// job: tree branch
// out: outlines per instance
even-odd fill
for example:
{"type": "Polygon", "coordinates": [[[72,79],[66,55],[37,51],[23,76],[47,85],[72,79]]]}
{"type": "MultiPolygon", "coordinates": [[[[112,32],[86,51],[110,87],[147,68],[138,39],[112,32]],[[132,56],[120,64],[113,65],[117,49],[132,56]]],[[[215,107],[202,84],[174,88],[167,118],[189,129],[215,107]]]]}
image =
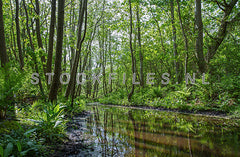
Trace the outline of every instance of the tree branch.
{"type": "Polygon", "coordinates": [[[225,13],[226,9],[225,9],[221,6],[225,6],[222,4],[217,0],[215,0],[215,1],[220,9],[224,11],[225,13]]]}
{"type": "Polygon", "coordinates": [[[35,6],[32,1],[32,0],[31,1],[31,3],[35,12],[36,14],[37,12],[37,11],[35,6]]]}
{"type": "Polygon", "coordinates": [[[211,39],[216,40],[218,39],[209,34],[207,30],[205,28],[203,29],[204,31],[211,39]]]}

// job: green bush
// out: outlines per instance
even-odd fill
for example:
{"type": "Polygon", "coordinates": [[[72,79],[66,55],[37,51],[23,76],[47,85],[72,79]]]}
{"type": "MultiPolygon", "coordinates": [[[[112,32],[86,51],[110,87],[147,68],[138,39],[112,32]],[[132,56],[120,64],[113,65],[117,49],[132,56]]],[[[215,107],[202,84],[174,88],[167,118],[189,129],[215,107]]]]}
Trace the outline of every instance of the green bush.
{"type": "Polygon", "coordinates": [[[182,90],[178,91],[176,91],[176,95],[177,95],[179,99],[187,101],[190,99],[191,93],[191,86],[190,88],[186,87],[185,86],[182,90]]]}
{"type": "Polygon", "coordinates": [[[227,91],[230,95],[231,97],[237,100],[240,99],[240,78],[239,74],[238,76],[230,75],[232,76],[224,77],[223,78],[223,83],[221,84],[224,91],[227,91]]]}
{"type": "Polygon", "coordinates": [[[63,103],[65,107],[65,112],[68,114],[72,115],[78,113],[80,113],[84,111],[86,107],[86,103],[85,100],[78,98],[77,98],[73,101],[73,105],[71,102],[71,100],[69,100],[64,103],[63,103]]]}
{"type": "Polygon", "coordinates": [[[5,119],[7,115],[7,111],[11,111],[14,110],[14,94],[18,94],[17,93],[21,86],[23,78],[23,74],[22,74],[16,69],[7,70],[2,68],[0,68],[0,106],[0,119],[5,119]]]}
{"type": "Polygon", "coordinates": [[[55,142],[61,140],[64,136],[65,125],[64,115],[63,111],[65,106],[58,104],[50,103],[46,103],[44,104],[43,105],[43,111],[41,112],[37,112],[36,122],[38,123],[37,128],[38,135],[43,138],[44,138],[46,143],[55,142]]]}
{"type": "Polygon", "coordinates": [[[42,104],[45,104],[45,101],[41,100],[38,100],[33,103],[31,108],[33,112],[42,112],[44,109],[44,105],[42,104]]]}
{"type": "Polygon", "coordinates": [[[24,130],[18,123],[18,129],[16,130],[12,130],[10,134],[9,135],[5,135],[0,138],[1,145],[0,146],[0,155],[1,157],[16,156],[38,156],[42,155],[43,146],[39,145],[35,139],[36,139],[36,128],[25,131],[24,130]]]}

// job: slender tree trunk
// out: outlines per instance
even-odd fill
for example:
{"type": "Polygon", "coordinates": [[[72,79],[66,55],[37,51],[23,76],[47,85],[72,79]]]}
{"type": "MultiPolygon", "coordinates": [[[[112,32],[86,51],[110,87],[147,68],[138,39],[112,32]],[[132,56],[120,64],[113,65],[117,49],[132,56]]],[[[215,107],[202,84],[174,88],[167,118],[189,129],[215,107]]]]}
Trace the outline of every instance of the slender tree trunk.
{"type": "MultiPolygon", "coordinates": [[[[82,15],[81,14],[79,15],[81,20],[80,21],[80,25],[79,30],[82,30],[83,21],[83,17],[85,16],[84,23],[84,30],[83,35],[82,37],[82,32],[78,32],[78,37],[77,48],[76,55],[79,55],[75,57],[75,61],[73,66],[73,70],[75,71],[72,71],[71,76],[70,83],[72,78],[72,84],[71,82],[72,88],[71,95],[72,97],[71,104],[73,108],[73,102],[76,96],[74,96],[78,93],[75,93],[76,84],[76,80],[77,70],[79,62],[80,60],[80,71],[82,71],[81,66],[81,58],[82,45],[86,35],[87,25],[87,0],[85,0],[83,4],[82,15]]],[[[77,87],[79,87],[79,93],[81,93],[81,85],[77,87]]]]}
{"type": "Polygon", "coordinates": [[[71,55],[70,60],[70,70],[71,72],[74,61],[75,52],[74,47],[75,41],[72,39],[74,39],[75,27],[76,29],[75,20],[75,8],[73,4],[74,3],[75,5],[75,0],[72,0],[71,3],[70,18],[71,31],[70,34],[70,47],[71,53],[70,57],[71,55]]]}
{"type": "Polygon", "coordinates": [[[106,81],[105,66],[105,31],[104,22],[104,18],[103,20],[103,24],[102,22],[103,27],[102,32],[103,30],[102,39],[101,39],[99,35],[99,40],[100,54],[101,64],[103,79],[103,94],[106,95],[106,81]]]}
{"type": "MultiPolygon", "coordinates": [[[[24,11],[25,9],[26,22],[27,32],[31,48],[33,52],[33,55],[35,56],[32,56],[34,61],[35,67],[36,74],[37,73],[39,74],[39,72],[37,60],[34,52],[35,50],[31,35],[29,27],[29,23],[28,10],[27,11],[25,0],[21,0],[23,1],[24,11]]],[[[44,93],[44,89],[43,89],[41,76],[39,75],[39,84],[38,84],[42,95],[44,96],[45,95],[44,93]]]]}
{"type": "MultiPolygon", "coordinates": [[[[43,45],[41,35],[40,19],[40,11],[39,0],[35,0],[36,6],[36,15],[37,13],[36,22],[36,31],[37,37],[38,47],[42,49],[43,51],[43,45]]],[[[43,66],[43,70],[45,74],[46,72],[46,64],[45,66],[46,59],[44,55],[43,56],[42,54],[41,59],[43,66]]]]}
{"type": "Polygon", "coordinates": [[[0,52],[1,62],[1,66],[3,67],[8,63],[8,59],[6,49],[5,35],[4,30],[4,22],[3,15],[2,4],[3,6],[2,0],[0,0],[0,52]]]}
{"type": "Polygon", "coordinates": [[[140,83],[141,87],[144,87],[144,81],[143,66],[143,56],[141,42],[141,26],[140,22],[139,9],[139,4],[140,6],[139,0],[138,0],[137,9],[137,24],[138,38],[139,50],[140,66],[140,83]]]}
{"type": "Polygon", "coordinates": [[[172,0],[170,0],[171,10],[171,16],[172,26],[173,42],[173,46],[174,58],[174,62],[176,77],[177,82],[180,83],[180,78],[179,67],[178,56],[177,47],[176,30],[175,23],[174,8],[174,1],[172,0]]]}
{"type": "Polygon", "coordinates": [[[92,84],[90,80],[91,71],[92,67],[92,63],[91,54],[91,48],[90,51],[88,64],[88,68],[87,66],[88,69],[87,82],[87,93],[86,91],[87,98],[91,97],[91,94],[92,84]]]}
{"type": "MultiPolygon", "coordinates": [[[[13,45],[12,43],[12,48],[16,61],[19,62],[19,60],[16,53],[16,46],[17,48],[16,43],[15,37],[14,24],[14,16],[12,16],[12,25],[11,29],[12,27],[11,32],[12,39],[13,45]]],[[[11,14],[14,15],[14,11],[12,5],[12,1],[10,0],[10,4],[11,14]]]]}
{"type": "Polygon", "coordinates": [[[202,73],[206,72],[206,63],[203,52],[203,25],[202,21],[201,4],[201,0],[195,0],[196,9],[195,13],[195,17],[196,21],[195,22],[196,26],[195,27],[197,34],[196,45],[195,49],[196,53],[197,62],[199,69],[200,72],[202,73]]]}
{"type": "MultiPolygon", "coordinates": [[[[131,53],[132,67],[132,74],[136,73],[135,72],[134,59],[134,54],[132,46],[132,35],[133,31],[132,20],[132,9],[131,0],[129,0],[130,17],[130,49],[131,53]]],[[[135,87],[133,83],[132,84],[132,89],[130,93],[128,95],[128,100],[130,103],[133,93],[134,93],[134,89],[135,87]]]]}
{"type": "Polygon", "coordinates": [[[14,57],[14,58],[18,63],[18,60],[15,49],[14,42],[14,37],[13,39],[14,35],[14,31],[12,30],[14,30],[13,26],[14,28],[13,24],[11,27],[10,34],[10,48],[13,53],[14,57]]]}
{"type": "Polygon", "coordinates": [[[36,29],[37,37],[38,47],[43,49],[43,45],[41,35],[40,20],[40,11],[39,0],[35,0],[36,6],[36,10],[35,10],[37,15],[36,20],[36,29]]]}
{"type": "Polygon", "coordinates": [[[52,101],[57,100],[57,95],[60,84],[61,67],[62,57],[63,38],[64,26],[64,8],[65,0],[59,0],[58,3],[58,19],[57,36],[56,54],[55,62],[54,73],[53,80],[50,91],[49,96],[49,100],[52,101]]]}
{"type": "Polygon", "coordinates": [[[51,12],[51,18],[50,27],[49,38],[48,53],[47,64],[46,71],[47,73],[51,73],[52,69],[52,61],[54,41],[55,26],[56,20],[56,0],[52,0],[51,5],[52,5],[51,12]]]}
{"type": "MultiPolygon", "coordinates": [[[[113,73],[113,61],[112,57],[111,44],[111,30],[109,30],[109,49],[110,63],[110,72],[113,73]]],[[[111,80],[110,87],[110,92],[112,92],[113,88],[113,83],[111,80]]]]}
{"type": "Polygon", "coordinates": [[[185,55],[186,53],[185,58],[185,69],[184,67],[185,71],[184,69],[185,73],[185,76],[188,70],[187,68],[188,60],[189,49],[188,46],[188,40],[183,24],[181,14],[179,0],[176,0],[178,7],[178,13],[180,24],[180,25],[184,39],[185,43],[185,52],[186,50],[185,55]]]}
{"type": "Polygon", "coordinates": [[[158,31],[159,33],[160,40],[163,52],[166,54],[167,53],[164,45],[162,33],[161,29],[159,25],[158,21],[154,15],[152,10],[151,8],[151,13],[153,17],[155,22],[156,22],[158,31]]]}
{"type": "MultiPolygon", "coordinates": [[[[100,18],[96,21],[93,31],[91,34],[91,38],[88,49],[89,61],[88,60],[88,65],[87,69],[88,69],[87,81],[88,79],[87,84],[87,97],[90,97],[91,95],[92,84],[90,80],[89,81],[92,67],[92,43],[94,39],[95,36],[98,23],[100,22],[103,15],[103,11],[102,14],[100,18]]],[[[104,9],[105,1],[105,0],[104,0],[103,7],[104,9]]]]}
{"type": "MultiPolygon", "coordinates": [[[[3,73],[5,74],[5,78],[4,84],[7,84],[7,80],[9,79],[9,73],[8,66],[6,65],[9,61],[7,53],[5,37],[4,26],[3,12],[2,7],[3,5],[2,0],[0,0],[0,53],[1,65],[3,69],[3,73]]],[[[5,103],[0,105],[0,119],[4,119],[6,118],[7,110],[8,112],[10,108],[13,118],[15,118],[16,117],[14,109],[14,103],[11,109],[9,106],[11,104],[7,104],[5,103]]],[[[10,93],[8,93],[5,99],[12,100],[13,100],[13,94],[10,90],[10,93]]],[[[3,94],[1,93],[0,93],[1,96],[3,94]]]]}
{"type": "Polygon", "coordinates": [[[79,21],[78,36],[77,47],[76,54],[75,54],[73,66],[71,72],[70,80],[66,90],[65,95],[66,99],[68,96],[69,98],[70,92],[73,97],[74,97],[75,89],[76,78],[78,65],[79,65],[80,55],[82,47],[82,44],[85,38],[87,26],[87,0],[84,0],[83,5],[81,1],[80,8],[79,17],[79,21]],[[85,16],[85,24],[84,33],[82,37],[82,27],[84,19],[84,14],[85,16]]]}
{"type": "MultiPolygon", "coordinates": [[[[103,88],[104,86],[103,92],[104,90],[104,95],[108,94],[107,93],[107,89],[106,78],[106,51],[107,51],[106,47],[105,43],[106,44],[105,36],[108,36],[104,34],[106,33],[104,33],[103,40],[103,54],[102,58],[103,64],[102,62],[103,76],[103,86],[104,84],[103,88]]],[[[104,29],[105,31],[105,26],[104,29]]]]}
{"type": "Polygon", "coordinates": [[[15,21],[16,25],[17,37],[17,43],[19,55],[20,67],[22,70],[24,66],[23,53],[22,55],[21,40],[20,28],[19,23],[19,1],[17,0],[15,0],[16,6],[16,14],[15,21]]]}

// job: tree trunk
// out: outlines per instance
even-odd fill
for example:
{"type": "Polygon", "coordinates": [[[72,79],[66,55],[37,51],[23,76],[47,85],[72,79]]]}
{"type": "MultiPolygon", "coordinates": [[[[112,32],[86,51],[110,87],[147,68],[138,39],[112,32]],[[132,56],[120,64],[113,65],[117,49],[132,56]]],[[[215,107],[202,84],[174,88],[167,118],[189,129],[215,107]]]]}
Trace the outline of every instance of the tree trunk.
{"type": "MultiPolygon", "coordinates": [[[[43,45],[41,35],[40,20],[40,11],[39,0],[35,0],[36,6],[36,15],[37,13],[36,22],[36,29],[37,37],[38,47],[42,49],[43,51],[43,45]]],[[[45,74],[46,72],[46,64],[45,66],[46,59],[44,55],[43,56],[42,54],[41,59],[43,66],[43,70],[45,74]]]]}
{"type": "MultiPolygon", "coordinates": [[[[12,47],[11,45],[15,58],[18,63],[19,61],[19,60],[16,53],[16,46],[17,48],[16,43],[15,37],[14,24],[14,16],[12,16],[12,25],[11,29],[12,43],[12,47]]],[[[10,4],[11,14],[14,15],[13,4],[12,6],[12,1],[10,0],[10,4]]]]}
{"type": "Polygon", "coordinates": [[[101,39],[100,35],[99,38],[98,42],[99,40],[100,54],[101,66],[102,70],[103,80],[103,94],[106,95],[106,81],[105,66],[105,31],[104,33],[105,29],[104,24],[104,18],[103,20],[103,24],[102,22],[103,27],[102,32],[103,30],[102,39],[101,39]]]}
{"type": "Polygon", "coordinates": [[[21,43],[21,39],[20,34],[21,36],[20,32],[19,19],[19,1],[17,0],[15,0],[16,6],[16,15],[15,19],[16,25],[17,39],[17,43],[19,55],[20,67],[22,70],[24,66],[23,54],[22,53],[21,43]]]}
{"type": "Polygon", "coordinates": [[[49,100],[52,101],[57,100],[57,97],[58,89],[60,85],[61,66],[62,58],[62,54],[63,40],[64,22],[64,6],[65,0],[59,0],[58,3],[58,19],[57,36],[56,54],[55,62],[54,73],[53,80],[50,91],[49,96],[49,100]]]}
{"type": "Polygon", "coordinates": [[[1,66],[3,67],[8,63],[8,59],[6,49],[5,35],[4,30],[4,22],[3,15],[2,4],[3,6],[2,0],[0,0],[0,52],[1,62],[1,66]]]}
{"type": "MultiPolygon", "coordinates": [[[[91,94],[92,84],[90,80],[90,76],[91,72],[90,72],[92,68],[92,51],[91,53],[92,49],[92,43],[94,39],[96,32],[96,30],[98,26],[97,26],[99,22],[100,22],[103,15],[103,11],[102,14],[100,18],[98,19],[97,20],[94,27],[93,32],[91,34],[91,38],[89,43],[88,52],[87,54],[89,55],[88,67],[87,68],[88,70],[87,81],[88,79],[87,84],[87,90],[86,94],[87,98],[91,96],[91,94]]],[[[105,6],[105,0],[104,0],[103,5],[103,9],[105,6]]],[[[94,92],[93,95],[94,97],[94,92]]]]}
{"type": "MultiPolygon", "coordinates": [[[[130,17],[130,49],[131,53],[132,67],[132,74],[136,73],[135,72],[134,59],[134,54],[132,46],[132,35],[133,31],[132,20],[132,11],[131,0],[129,0],[130,17]]],[[[132,84],[132,89],[130,93],[128,95],[128,100],[130,103],[133,94],[134,92],[135,87],[133,83],[132,84]]]]}
{"type": "Polygon", "coordinates": [[[137,24],[138,38],[139,50],[140,66],[140,83],[141,87],[144,87],[144,81],[143,66],[143,56],[142,52],[141,39],[141,27],[140,23],[139,8],[139,4],[140,6],[139,0],[138,0],[137,9],[137,24]]]}
{"type": "MultiPolygon", "coordinates": [[[[113,61],[112,56],[111,43],[111,30],[109,30],[109,49],[110,63],[110,72],[113,73],[113,61]]],[[[112,92],[113,88],[113,83],[111,80],[110,87],[110,94],[112,92]]]]}
{"type": "Polygon", "coordinates": [[[65,97],[68,98],[70,94],[74,97],[75,89],[76,78],[78,65],[79,65],[80,55],[82,47],[82,44],[85,38],[87,26],[87,0],[84,0],[83,5],[81,1],[80,7],[79,18],[79,22],[78,27],[79,25],[78,32],[78,36],[77,47],[76,54],[75,54],[73,66],[71,72],[70,80],[65,93],[65,97]],[[85,24],[84,33],[82,37],[82,27],[84,19],[84,14],[85,16],[85,24]]]}
{"type": "Polygon", "coordinates": [[[73,4],[75,3],[75,0],[71,0],[71,4],[70,17],[70,24],[71,26],[70,37],[69,41],[70,39],[70,51],[71,49],[70,55],[71,53],[70,58],[70,70],[71,72],[74,61],[75,52],[74,48],[75,40],[72,39],[74,39],[74,35],[76,26],[75,23],[76,23],[75,20],[76,19],[75,14],[75,8],[73,4]]]}
{"type": "Polygon", "coordinates": [[[46,71],[47,73],[51,73],[52,69],[52,60],[53,52],[54,36],[55,31],[56,15],[56,0],[52,0],[51,16],[50,29],[49,38],[48,53],[47,64],[46,71]]]}
{"type": "MultiPolygon", "coordinates": [[[[35,52],[34,44],[33,44],[31,35],[29,27],[29,21],[28,12],[26,6],[25,0],[21,0],[23,1],[24,11],[25,9],[26,22],[27,32],[31,48],[33,52],[33,55],[35,55],[34,50],[35,52]]],[[[44,96],[45,94],[44,95],[44,90],[42,84],[41,76],[39,75],[39,84],[38,84],[42,95],[44,96]]],[[[37,74],[38,73],[39,74],[38,65],[37,61],[36,56],[32,56],[34,61],[35,66],[35,70],[37,74]]]]}
{"type": "Polygon", "coordinates": [[[173,41],[173,47],[174,59],[174,63],[176,75],[176,79],[179,84],[180,82],[180,78],[179,67],[178,56],[177,47],[176,30],[175,23],[174,8],[174,1],[172,0],[170,1],[171,9],[171,19],[172,25],[173,41]]]}
{"type": "Polygon", "coordinates": [[[195,22],[196,26],[195,26],[197,34],[196,45],[195,49],[196,53],[197,62],[199,69],[200,72],[202,73],[206,72],[206,63],[203,52],[203,25],[202,21],[201,4],[201,0],[195,0],[196,6],[195,17],[196,21],[195,22]]]}
{"type": "Polygon", "coordinates": [[[176,0],[178,7],[178,13],[180,24],[180,25],[184,39],[185,43],[185,55],[186,53],[185,58],[185,65],[184,72],[186,76],[187,71],[188,71],[187,67],[188,61],[188,55],[189,53],[188,48],[189,50],[188,45],[188,39],[184,28],[183,25],[181,14],[179,0],[176,0]]]}
{"type": "Polygon", "coordinates": [[[87,79],[88,80],[87,83],[87,90],[86,94],[87,98],[90,98],[91,96],[92,82],[91,84],[90,77],[91,73],[90,72],[92,68],[92,64],[91,53],[91,48],[90,50],[89,59],[88,63],[88,67],[86,68],[88,68],[88,72],[87,79]]]}

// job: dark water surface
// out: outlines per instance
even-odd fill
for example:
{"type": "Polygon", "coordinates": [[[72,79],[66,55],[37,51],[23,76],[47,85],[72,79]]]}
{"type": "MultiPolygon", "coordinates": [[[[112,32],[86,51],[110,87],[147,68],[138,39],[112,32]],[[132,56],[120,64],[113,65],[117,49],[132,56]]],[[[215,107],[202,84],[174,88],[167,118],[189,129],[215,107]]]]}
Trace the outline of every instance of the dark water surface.
{"type": "Polygon", "coordinates": [[[201,157],[220,156],[240,156],[240,132],[239,121],[221,118],[202,116],[188,115],[170,112],[166,112],[150,110],[134,109],[121,107],[117,107],[98,105],[90,105],[86,108],[92,113],[85,121],[86,133],[92,136],[91,138],[94,144],[95,152],[98,156],[147,156],[151,157],[160,156],[197,156],[201,157]]]}

